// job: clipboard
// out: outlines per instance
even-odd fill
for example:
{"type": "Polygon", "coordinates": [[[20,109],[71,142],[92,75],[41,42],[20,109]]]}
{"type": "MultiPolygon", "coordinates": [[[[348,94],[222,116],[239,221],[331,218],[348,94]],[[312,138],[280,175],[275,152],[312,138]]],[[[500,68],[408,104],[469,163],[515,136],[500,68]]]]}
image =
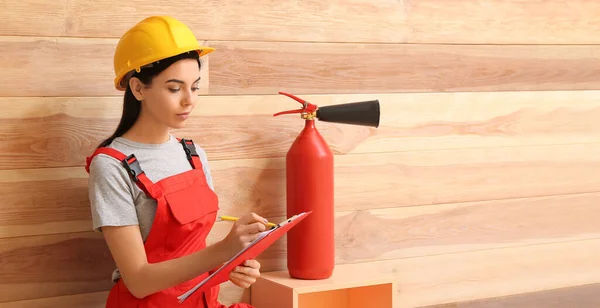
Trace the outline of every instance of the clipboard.
{"type": "Polygon", "coordinates": [[[229,280],[229,274],[237,266],[241,265],[247,260],[256,258],[260,254],[269,247],[284,234],[296,225],[313,211],[308,212],[304,212],[289,218],[268,230],[261,232],[258,238],[253,241],[249,246],[239,252],[232,258],[216,270],[210,275],[191,289],[178,297],[180,304],[195,292],[199,290],[205,290],[225,282],[229,280]]]}

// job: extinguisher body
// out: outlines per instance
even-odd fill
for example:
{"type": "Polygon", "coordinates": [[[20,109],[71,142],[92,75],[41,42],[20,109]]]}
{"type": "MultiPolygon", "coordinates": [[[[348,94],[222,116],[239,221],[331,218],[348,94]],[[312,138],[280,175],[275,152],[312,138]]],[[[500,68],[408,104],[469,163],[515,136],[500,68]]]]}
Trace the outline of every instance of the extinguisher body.
{"type": "Polygon", "coordinates": [[[310,216],[287,232],[287,265],[290,276],[297,279],[327,279],[333,274],[335,263],[334,208],[334,155],[327,143],[315,127],[315,119],[327,122],[341,123],[355,125],[378,127],[380,118],[380,108],[378,100],[374,100],[330,106],[320,107],[288,93],[278,92],[299,102],[303,106],[298,109],[279,112],[273,115],[277,116],[287,114],[300,114],[305,121],[304,128],[294,141],[286,156],[286,186],[287,216],[290,217],[305,212],[313,212],[310,216]]]}
{"type": "Polygon", "coordinates": [[[304,128],[294,141],[286,156],[286,189],[287,213],[288,217],[304,212],[312,211],[312,215],[287,233],[287,265],[290,276],[299,279],[326,279],[332,275],[335,263],[334,218],[334,155],[330,148],[315,126],[315,120],[306,120],[304,128]]]}

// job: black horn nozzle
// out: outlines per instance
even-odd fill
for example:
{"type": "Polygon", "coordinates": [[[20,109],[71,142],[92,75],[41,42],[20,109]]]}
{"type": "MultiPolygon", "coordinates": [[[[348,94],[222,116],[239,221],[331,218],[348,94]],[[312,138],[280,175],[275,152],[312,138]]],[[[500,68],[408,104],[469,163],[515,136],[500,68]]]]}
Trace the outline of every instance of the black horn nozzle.
{"type": "Polygon", "coordinates": [[[378,127],[380,120],[380,105],[378,100],[370,100],[359,102],[349,103],[319,107],[316,112],[316,116],[320,121],[365,126],[378,127]]]}

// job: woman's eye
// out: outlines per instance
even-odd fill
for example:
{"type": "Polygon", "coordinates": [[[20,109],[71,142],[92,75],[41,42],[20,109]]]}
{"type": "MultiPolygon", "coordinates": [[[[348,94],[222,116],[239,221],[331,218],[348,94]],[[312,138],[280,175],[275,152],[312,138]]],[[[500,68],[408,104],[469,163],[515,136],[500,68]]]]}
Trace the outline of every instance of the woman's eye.
{"type": "Polygon", "coordinates": [[[194,91],[198,91],[199,89],[199,87],[195,87],[191,89],[194,91]]]}
{"type": "Polygon", "coordinates": [[[177,89],[169,88],[170,91],[174,93],[179,91],[181,89],[177,89]]]}

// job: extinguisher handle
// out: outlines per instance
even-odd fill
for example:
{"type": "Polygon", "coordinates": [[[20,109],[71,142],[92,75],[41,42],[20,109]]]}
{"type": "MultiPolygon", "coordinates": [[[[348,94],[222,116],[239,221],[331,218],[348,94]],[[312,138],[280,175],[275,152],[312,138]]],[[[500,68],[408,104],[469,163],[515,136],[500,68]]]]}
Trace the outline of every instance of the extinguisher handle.
{"type": "Polygon", "coordinates": [[[282,115],[285,114],[289,114],[302,113],[303,111],[303,109],[297,109],[295,110],[291,110],[279,112],[274,114],[274,116],[282,115]]]}
{"type": "Polygon", "coordinates": [[[276,113],[273,115],[276,116],[285,114],[304,113],[310,113],[315,112],[318,108],[317,106],[306,101],[291,94],[283,92],[278,93],[289,97],[297,101],[298,102],[304,106],[300,109],[284,111],[276,113]]]}

